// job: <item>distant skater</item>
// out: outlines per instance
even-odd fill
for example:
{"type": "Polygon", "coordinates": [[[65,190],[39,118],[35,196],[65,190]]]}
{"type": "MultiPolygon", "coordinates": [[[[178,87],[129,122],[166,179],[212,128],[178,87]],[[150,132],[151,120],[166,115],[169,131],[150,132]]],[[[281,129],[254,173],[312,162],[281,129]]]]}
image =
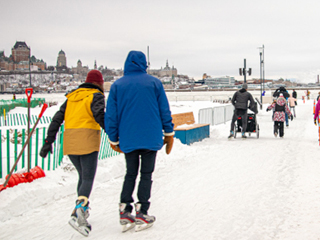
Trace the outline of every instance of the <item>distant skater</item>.
{"type": "Polygon", "coordinates": [[[268,106],[266,110],[267,112],[273,109],[274,109],[273,122],[274,120],[274,136],[277,137],[279,132],[280,139],[281,138],[283,138],[284,134],[284,127],[285,117],[285,113],[287,113],[290,118],[291,116],[291,122],[293,119],[293,117],[287,104],[285,98],[284,98],[282,93],[281,93],[275,102],[268,106]]]}
{"type": "MultiPolygon", "coordinates": [[[[279,98],[277,97],[281,96],[279,95],[282,94],[286,101],[289,97],[289,94],[285,87],[281,86],[283,87],[280,87],[274,92],[273,97],[279,98]]],[[[286,126],[289,127],[289,125],[288,116],[286,112],[285,114],[285,118],[286,126]]]]}
{"type": "MultiPolygon", "coordinates": [[[[293,98],[297,99],[297,91],[296,93],[295,89],[293,89],[292,96],[293,98]]],[[[296,99],[295,104],[297,107],[297,101],[296,99]]]]}
{"type": "Polygon", "coordinates": [[[293,112],[293,116],[296,117],[295,104],[296,106],[295,101],[296,103],[296,98],[292,98],[294,97],[291,95],[290,96],[288,99],[289,107],[290,107],[290,111],[293,112]]]}

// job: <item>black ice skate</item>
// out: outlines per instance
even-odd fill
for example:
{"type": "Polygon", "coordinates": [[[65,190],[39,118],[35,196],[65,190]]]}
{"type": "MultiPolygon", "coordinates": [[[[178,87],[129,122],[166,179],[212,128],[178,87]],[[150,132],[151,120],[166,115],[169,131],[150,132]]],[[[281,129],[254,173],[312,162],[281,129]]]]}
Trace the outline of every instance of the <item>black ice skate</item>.
{"type": "Polygon", "coordinates": [[[136,205],[135,203],[136,213],[136,224],[135,231],[141,231],[148,228],[152,227],[154,222],[155,222],[156,218],[154,216],[150,216],[141,212],[140,213],[141,205],[142,204],[138,203],[136,205]]]}
{"type": "Polygon", "coordinates": [[[230,136],[229,134],[228,139],[232,138],[233,136],[234,138],[234,132],[232,131],[230,131],[230,136]]]}

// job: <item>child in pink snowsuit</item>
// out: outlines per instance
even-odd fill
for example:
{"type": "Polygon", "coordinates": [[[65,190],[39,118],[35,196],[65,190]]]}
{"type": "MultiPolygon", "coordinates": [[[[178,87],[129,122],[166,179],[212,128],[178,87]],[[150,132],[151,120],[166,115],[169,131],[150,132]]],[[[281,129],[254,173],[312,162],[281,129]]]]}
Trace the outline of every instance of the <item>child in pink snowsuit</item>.
{"type": "Polygon", "coordinates": [[[274,125],[274,134],[276,138],[278,134],[278,129],[279,131],[280,137],[282,138],[284,134],[284,130],[285,114],[286,113],[287,113],[289,118],[290,116],[292,121],[293,119],[293,117],[288,106],[287,107],[286,101],[282,94],[280,94],[280,95],[276,101],[269,106],[268,107],[266,111],[273,109],[275,110],[274,113],[273,117],[274,125]]]}

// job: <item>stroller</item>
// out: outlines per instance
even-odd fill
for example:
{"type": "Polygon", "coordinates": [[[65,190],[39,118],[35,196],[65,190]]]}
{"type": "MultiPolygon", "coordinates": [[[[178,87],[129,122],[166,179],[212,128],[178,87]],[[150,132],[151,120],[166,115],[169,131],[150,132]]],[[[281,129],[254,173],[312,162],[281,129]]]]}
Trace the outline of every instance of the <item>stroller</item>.
{"type": "MultiPolygon", "coordinates": [[[[254,107],[253,109],[249,109],[254,113],[247,113],[247,124],[246,133],[247,131],[250,137],[251,135],[251,133],[255,133],[258,139],[259,137],[259,125],[257,122],[257,118],[255,113],[254,112],[258,113],[257,104],[257,102],[255,102],[254,107]]],[[[235,124],[234,134],[234,138],[236,138],[237,132],[242,132],[242,116],[239,116],[235,124]]]]}

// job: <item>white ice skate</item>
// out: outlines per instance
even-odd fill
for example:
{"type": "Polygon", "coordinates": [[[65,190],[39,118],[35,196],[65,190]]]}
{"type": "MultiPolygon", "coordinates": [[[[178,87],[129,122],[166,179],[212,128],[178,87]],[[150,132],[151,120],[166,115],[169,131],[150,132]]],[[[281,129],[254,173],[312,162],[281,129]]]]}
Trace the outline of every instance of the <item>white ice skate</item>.
{"type": "Polygon", "coordinates": [[[121,203],[119,204],[120,216],[120,223],[122,226],[122,232],[126,232],[135,227],[135,218],[130,212],[126,211],[125,210],[126,205],[125,203],[121,203]]]}
{"type": "Polygon", "coordinates": [[[153,226],[153,222],[154,223],[156,218],[154,216],[150,216],[146,214],[144,214],[140,212],[141,206],[141,204],[137,203],[136,205],[135,203],[136,211],[136,219],[135,217],[136,222],[135,231],[141,231],[149,228],[153,226]]]}

